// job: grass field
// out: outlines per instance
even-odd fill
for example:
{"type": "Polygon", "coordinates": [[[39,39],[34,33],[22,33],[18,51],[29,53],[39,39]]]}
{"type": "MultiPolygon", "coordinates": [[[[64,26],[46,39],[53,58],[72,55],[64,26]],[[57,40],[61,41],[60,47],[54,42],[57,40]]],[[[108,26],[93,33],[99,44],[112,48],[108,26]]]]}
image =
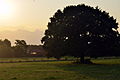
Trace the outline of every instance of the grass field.
{"type": "Polygon", "coordinates": [[[62,61],[44,62],[31,62],[13,63],[0,63],[0,80],[120,80],[120,59],[98,59],[96,60],[92,60],[92,61],[97,64],[74,64],[70,61],[62,61]]]}

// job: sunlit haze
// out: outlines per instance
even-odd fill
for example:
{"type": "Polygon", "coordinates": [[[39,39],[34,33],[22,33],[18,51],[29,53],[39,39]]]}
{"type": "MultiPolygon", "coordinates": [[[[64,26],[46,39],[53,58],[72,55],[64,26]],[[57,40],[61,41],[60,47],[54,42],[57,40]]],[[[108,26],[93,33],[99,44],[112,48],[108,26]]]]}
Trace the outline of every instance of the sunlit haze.
{"type": "Polygon", "coordinates": [[[83,4],[89,5],[94,7],[99,6],[101,9],[106,11],[110,13],[110,15],[117,19],[117,23],[118,21],[120,24],[120,8],[119,3],[120,5],[120,0],[0,0],[0,38],[2,39],[6,38],[12,41],[13,44],[15,39],[23,39],[29,44],[40,44],[41,37],[43,36],[44,31],[47,27],[47,22],[48,24],[49,19],[58,9],[62,9],[66,6],[71,5],[75,5],[85,3],[83,4]]]}

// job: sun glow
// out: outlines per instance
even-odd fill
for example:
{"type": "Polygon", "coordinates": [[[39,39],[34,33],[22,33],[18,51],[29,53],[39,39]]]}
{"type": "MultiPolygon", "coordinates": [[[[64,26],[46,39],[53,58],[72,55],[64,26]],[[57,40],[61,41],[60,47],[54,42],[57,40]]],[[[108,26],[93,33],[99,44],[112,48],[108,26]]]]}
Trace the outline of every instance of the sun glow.
{"type": "Polygon", "coordinates": [[[2,19],[6,19],[10,18],[13,14],[14,10],[14,8],[12,4],[6,0],[0,0],[0,18],[2,19]]]}

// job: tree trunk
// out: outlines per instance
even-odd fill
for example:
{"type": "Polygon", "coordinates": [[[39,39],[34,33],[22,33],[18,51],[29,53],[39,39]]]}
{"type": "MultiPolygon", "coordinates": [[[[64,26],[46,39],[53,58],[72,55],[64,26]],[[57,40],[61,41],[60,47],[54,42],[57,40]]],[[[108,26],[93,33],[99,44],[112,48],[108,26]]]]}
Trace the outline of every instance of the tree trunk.
{"type": "Polygon", "coordinates": [[[80,63],[84,63],[85,62],[84,55],[81,55],[80,59],[80,63]]]}

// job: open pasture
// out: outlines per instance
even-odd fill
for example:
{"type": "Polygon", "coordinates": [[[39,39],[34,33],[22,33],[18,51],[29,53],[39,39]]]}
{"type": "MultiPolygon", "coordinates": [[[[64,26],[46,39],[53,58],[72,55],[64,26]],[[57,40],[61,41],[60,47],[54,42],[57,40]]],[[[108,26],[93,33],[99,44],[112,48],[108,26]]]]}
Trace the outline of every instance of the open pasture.
{"type": "Polygon", "coordinates": [[[30,62],[12,63],[0,63],[0,80],[120,80],[120,59],[97,59],[92,61],[97,64],[73,64],[72,61],[60,61],[42,62],[30,62]]]}

